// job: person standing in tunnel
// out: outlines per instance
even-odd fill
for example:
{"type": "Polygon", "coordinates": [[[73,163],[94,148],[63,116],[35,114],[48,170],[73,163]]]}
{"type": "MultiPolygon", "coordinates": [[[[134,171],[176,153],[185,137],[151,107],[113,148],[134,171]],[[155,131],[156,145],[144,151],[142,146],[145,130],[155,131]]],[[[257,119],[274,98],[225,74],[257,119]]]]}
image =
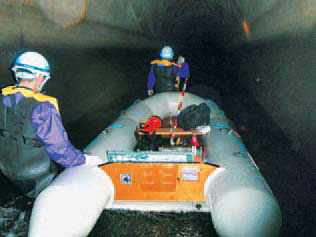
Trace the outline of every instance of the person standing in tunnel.
{"type": "Polygon", "coordinates": [[[161,59],[152,61],[151,64],[150,71],[148,77],[147,84],[147,88],[148,96],[153,96],[154,92],[157,93],[175,91],[179,90],[180,80],[182,78],[189,78],[190,74],[188,64],[184,61],[184,57],[180,56],[177,63],[171,61],[174,55],[173,49],[169,46],[164,46],[161,51],[160,55],[161,59]]]}
{"type": "Polygon", "coordinates": [[[50,78],[50,67],[46,59],[40,54],[36,52],[25,52],[16,56],[11,69],[17,82],[16,86],[10,86],[3,88],[0,100],[0,169],[5,176],[10,179],[15,186],[27,197],[32,198],[36,197],[45,187],[47,187],[58,173],[58,165],[67,168],[81,165],[86,163],[84,154],[70,143],[66,132],[63,125],[59,111],[57,99],[40,93],[44,85],[50,78]]]}

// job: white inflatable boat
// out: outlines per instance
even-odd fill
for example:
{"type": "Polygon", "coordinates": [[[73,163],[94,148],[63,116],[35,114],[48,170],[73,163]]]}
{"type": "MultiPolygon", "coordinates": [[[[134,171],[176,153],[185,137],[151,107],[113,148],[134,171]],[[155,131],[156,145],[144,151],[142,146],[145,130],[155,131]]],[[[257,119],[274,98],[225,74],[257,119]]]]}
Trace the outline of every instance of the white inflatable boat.
{"type": "MultiPolygon", "coordinates": [[[[102,160],[102,164],[67,169],[60,174],[49,187],[44,190],[36,199],[32,212],[29,229],[29,237],[60,237],[87,236],[94,226],[102,212],[107,209],[123,209],[147,211],[177,211],[210,212],[215,229],[219,236],[228,237],[269,237],[278,236],[281,223],[281,213],[278,203],[255,163],[243,144],[238,134],[231,126],[223,111],[211,100],[205,100],[195,95],[186,93],[183,102],[183,108],[193,104],[207,103],[211,110],[210,117],[210,131],[191,130],[189,136],[200,135],[204,145],[203,150],[197,155],[197,149],[178,148],[176,144],[170,149],[165,148],[158,151],[134,151],[137,140],[134,135],[135,129],[139,128],[141,121],[145,120],[154,115],[161,118],[177,115],[179,97],[179,93],[162,93],[133,104],[111,125],[107,128],[85,149],[87,154],[98,157],[102,160]]],[[[181,135],[184,131],[173,130],[166,134],[181,135]]]]}

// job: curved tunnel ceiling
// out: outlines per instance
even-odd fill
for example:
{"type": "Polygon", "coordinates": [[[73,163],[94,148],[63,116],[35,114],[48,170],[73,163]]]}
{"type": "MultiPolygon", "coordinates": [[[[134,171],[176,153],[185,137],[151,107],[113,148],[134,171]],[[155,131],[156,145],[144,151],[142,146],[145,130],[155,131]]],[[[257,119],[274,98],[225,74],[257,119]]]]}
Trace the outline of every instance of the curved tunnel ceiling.
{"type": "Polygon", "coordinates": [[[1,27],[6,31],[5,36],[1,40],[2,45],[9,43],[52,45],[57,44],[62,46],[67,45],[83,47],[105,47],[112,48],[121,47],[134,48],[141,48],[156,47],[161,44],[161,40],[166,38],[176,40],[181,37],[172,33],[179,21],[183,21],[186,17],[181,16],[179,20],[170,20],[167,12],[173,18],[176,9],[176,16],[182,10],[177,7],[176,1],[89,1],[85,0],[75,1],[68,1],[32,0],[18,1],[12,0],[1,2],[1,27]]]}
{"type": "MultiPolygon", "coordinates": [[[[311,125],[309,118],[311,112],[316,114],[315,109],[306,105],[311,103],[309,95],[313,94],[310,84],[315,72],[312,62],[316,57],[312,53],[315,47],[316,0],[268,0],[264,1],[242,0],[163,0],[136,0],[132,1],[118,0],[66,0],[62,1],[44,0],[7,0],[0,3],[0,16],[2,59],[0,66],[5,78],[11,77],[7,69],[15,53],[21,50],[41,48],[53,49],[48,58],[58,60],[57,49],[65,54],[65,58],[69,57],[68,61],[74,57],[84,65],[83,58],[73,56],[74,52],[85,54],[84,50],[105,49],[155,50],[156,54],[162,44],[170,44],[177,50],[191,56],[193,67],[197,68],[199,62],[207,70],[211,61],[222,57],[222,65],[229,60],[229,65],[221,71],[233,70],[242,83],[252,92],[256,99],[294,142],[299,149],[305,142],[308,130],[303,124],[311,125]],[[293,95],[294,86],[299,91],[299,95],[293,95]],[[304,74],[299,72],[304,67],[304,74]],[[214,57],[211,60],[205,57],[214,57]],[[222,56],[224,50],[226,56],[222,56]],[[292,111],[296,111],[294,117],[292,111]]],[[[66,114],[66,121],[71,116],[66,114]]],[[[5,79],[4,83],[8,83],[9,79],[5,79]]],[[[78,109],[78,115],[83,112],[78,109]]],[[[226,80],[226,86],[230,83],[226,80]]]]}
{"type": "Polygon", "coordinates": [[[240,43],[245,37],[249,40],[264,40],[286,34],[294,34],[310,32],[315,23],[315,1],[311,0],[302,1],[298,0],[283,1],[279,0],[256,1],[246,0],[197,0],[178,1],[174,0],[162,1],[149,0],[145,1],[79,0],[54,1],[50,0],[9,0],[1,2],[1,27],[7,30],[5,37],[1,39],[3,43],[20,35],[28,43],[35,43],[49,44],[57,40],[60,44],[64,42],[90,47],[100,46],[115,47],[143,47],[156,46],[153,42],[160,43],[164,39],[189,43],[201,40],[220,41],[230,44],[234,42],[240,43]],[[249,32],[245,32],[245,23],[247,23],[249,32]],[[80,36],[80,40],[75,40],[73,36],[80,36]],[[136,38],[143,41],[135,43],[136,38]]]}
{"type": "MultiPolygon", "coordinates": [[[[162,45],[169,44],[175,48],[176,53],[183,53],[191,67],[192,81],[198,81],[208,85],[231,88],[224,91],[223,96],[238,87],[247,90],[271,120],[275,122],[292,142],[295,150],[304,154],[304,161],[311,170],[315,170],[316,142],[316,101],[315,97],[316,83],[316,0],[310,0],[138,0],[9,0],[0,2],[0,56],[1,87],[12,83],[12,76],[7,69],[16,53],[23,50],[38,50],[48,58],[52,67],[52,82],[46,83],[49,94],[58,98],[61,105],[61,111],[66,128],[72,130],[72,135],[79,139],[83,137],[79,128],[99,124],[102,128],[115,119],[122,108],[129,105],[138,96],[141,91],[146,92],[145,83],[148,71],[148,62],[157,56],[162,45]]],[[[84,135],[90,138],[102,130],[89,135],[87,130],[84,135]]],[[[287,233],[296,228],[287,223],[290,227],[287,233]]],[[[253,113],[252,108],[247,108],[247,113],[253,113]]],[[[292,215],[289,207],[286,215],[292,215]]],[[[272,162],[266,161],[267,166],[272,162]]],[[[282,187],[281,183],[275,187],[282,187]]],[[[246,116],[240,113],[239,117],[246,116]]]]}
{"type": "MultiPolygon", "coordinates": [[[[316,13],[315,0],[291,0],[287,1],[277,0],[256,1],[248,0],[188,0],[184,1],[168,0],[163,1],[149,0],[136,0],[132,1],[118,0],[66,0],[62,1],[42,0],[9,0],[0,2],[0,26],[2,30],[0,41],[2,49],[2,59],[1,66],[6,79],[9,75],[6,69],[16,51],[41,47],[54,49],[55,53],[58,48],[66,54],[66,49],[76,49],[79,53],[85,49],[128,49],[133,50],[140,49],[145,50],[152,49],[157,51],[163,44],[169,44],[181,51],[191,52],[191,56],[197,58],[192,52],[197,51],[199,58],[207,57],[201,52],[214,52],[214,56],[220,55],[222,51],[231,52],[230,56],[235,60],[231,66],[243,76],[242,81],[253,93],[256,98],[266,109],[287,134],[300,147],[304,139],[297,128],[307,130],[302,125],[296,126],[302,116],[283,123],[292,113],[288,110],[304,112],[303,117],[308,117],[306,105],[310,102],[304,95],[303,91],[315,73],[311,64],[303,76],[304,81],[295,79],[302,63],[306,67],[316,57],[310,54],[314,48],[316,13]],[[301,87],[302,98],[293,100],[292,89],[286,86],[289,76],[292,84],[301,87]],[[280,101],[281,109],[271,107],[275,99],[280,101]],[[287,96],[280,98],[280,94],[274,95],[276,90],[287,96]],[[289,64],[292,64],[291,71],[287,70],[289,64]],[[271,99],[266,101],[267,93],[271,99]],[[250,67],[256,70],[246,70],[250,67]],[[302,105],[306,110],[301,111],[302,105]],[[290,108],[284,109],[290,104],[290,108]]],[[[307,88],[307,94],[312,94],[307,88]]]]}

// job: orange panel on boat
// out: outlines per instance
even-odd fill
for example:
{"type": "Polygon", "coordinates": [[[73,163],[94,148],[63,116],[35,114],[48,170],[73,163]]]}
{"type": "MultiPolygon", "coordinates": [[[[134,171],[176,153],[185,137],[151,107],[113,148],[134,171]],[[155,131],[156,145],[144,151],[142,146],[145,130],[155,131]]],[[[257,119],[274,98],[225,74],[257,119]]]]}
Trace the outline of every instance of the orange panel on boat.
{"type": "Polygon", "coordinates": [[[101,166],[100,168],[110,176],[115,188],[115,195],[114,200],[121,201],[165,201],[175,202],[204,201],[204,185],[208,177],[217,167],[208,164],[168,163],[112,163],[101,166]]]}

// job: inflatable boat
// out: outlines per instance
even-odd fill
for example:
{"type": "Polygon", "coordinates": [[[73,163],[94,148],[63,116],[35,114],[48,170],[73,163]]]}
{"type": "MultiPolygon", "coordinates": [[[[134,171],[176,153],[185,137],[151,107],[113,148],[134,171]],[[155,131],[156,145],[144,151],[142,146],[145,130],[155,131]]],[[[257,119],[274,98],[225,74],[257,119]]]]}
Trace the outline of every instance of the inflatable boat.
{"type": "Polygon", "coordinates": [[[54,237],[87,236],[94,226],[102,212],[108,209],[121,209],[147,211],[198,212],[209,212],[215,229],[219,236],[228,237],[251,237],[255,236],[266,237],[278,236],[281,223],[281,212],[277,201],[238,134],[225,114],[214,102],[186,92],[183,101],[183,108],[196,104],[206,103],[210,109],[210,124],[187,130],[174,127],[164,128],[160,126],[155,127],[152,131],[144,130],[144,122],[154,115],[160,118],[173,118],[178,115],[179,93],[168,92],[159,94],[136,102],[125,111],[93,141],[84,149],[88,159],[95,157],[102,160],[99,164],[66,169],[36,198],[32,211],[29,229],[29,237],[54,237]],[[150,136],[153,132],[157,136],[161,136],[167,143],[154,150],[134,150],[140,137],[150,136]]]}

